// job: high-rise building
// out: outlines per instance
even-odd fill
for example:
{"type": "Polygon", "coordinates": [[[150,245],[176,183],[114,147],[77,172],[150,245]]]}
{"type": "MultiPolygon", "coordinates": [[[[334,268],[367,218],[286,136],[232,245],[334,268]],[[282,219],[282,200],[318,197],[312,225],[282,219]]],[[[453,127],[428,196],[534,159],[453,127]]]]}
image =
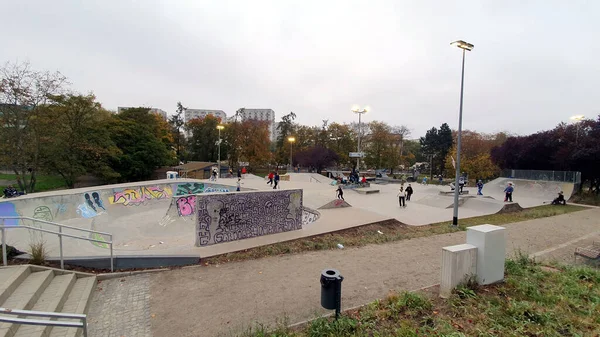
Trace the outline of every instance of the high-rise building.
{"type": "Polygon", "coordinates": [[[185,110],[184,114],[184,118],[186,123],[194,119],[199,118],[204,118],[209,115],[211,115],[215,117],[220,118],[223,123],[226,122],[227,118],[226,114],[224,111],[220,110],[198,109],[189,109],[189,108],[185,110]]]}
{"type": "MultiPolygon", "coordinates": [[[[161,109],[157,108],[149,108],[149,113],[153,113],[159,115],[166,121],[167,119],[167,112],[161,109]]],[[[117,109],[117,113],[119,114],[123,111],[127,109],[134,108],[134,107],[118,107],[117,109]]],[[[145,108],[143,107],[135,107],[137,108],[145,108]]]]}
{"type": "Polygon", "coordinates": [[[239,115],[242,121],[247,120],[255,120],[264,121],[268,122],[269,128],[269,132],[271,141],[275,140],[276,133],[275,124],[275,112],[271,109],[250,109],[242,108],[239,115]]]}

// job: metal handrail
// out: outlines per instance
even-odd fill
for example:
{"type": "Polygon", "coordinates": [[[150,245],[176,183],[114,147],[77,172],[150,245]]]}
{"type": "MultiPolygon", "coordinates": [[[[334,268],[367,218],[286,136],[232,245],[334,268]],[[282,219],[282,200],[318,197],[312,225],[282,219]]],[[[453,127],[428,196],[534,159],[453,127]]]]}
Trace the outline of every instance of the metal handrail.
{"type": "Polygon", "coordinates": [[[34,325],[68,327],[82,328],[84,337],[88,337],[87,328],[87,315],[83,314],[58,313],[54,312],[47,312],[23,310],[3,308],[0,308],[0,322],[34,325]],[[12,318],[3,316],[1,314],[12,315],[59,318],[76,319],[80,320],[79,322],[65,321],[42,320],[23,318],[12,318]]]}
{"type": "Polygon", "coordinates": [[[4,266],[7,266],[7,262],[5,230],[8,229],[24,228],[58,235],[59,239],[59,248],[61,269],[64,269],[64,263],[62,237],[64,236],[77,239],[106,244],[110,245],[110,258],[111,272],[115,271],[114,270],[113,239],[113,235],[109,233],[91,230],[65,225],[43,220],[28,217],[6,216],[0,216],[1,223],[0,227],[2,234],[2,244],[3,262],[4,266]],[[25,225],[11,226],[5,226],[5,220],[12,220],[31,220],[33,223],[38,222],[58,226],[59,230],[58,232],[40,228],[25,225]],[[62,232],[62,227],[85,232],[106,235],[110,237],[110,241],[100,240],[68,234],[62,232]]]}

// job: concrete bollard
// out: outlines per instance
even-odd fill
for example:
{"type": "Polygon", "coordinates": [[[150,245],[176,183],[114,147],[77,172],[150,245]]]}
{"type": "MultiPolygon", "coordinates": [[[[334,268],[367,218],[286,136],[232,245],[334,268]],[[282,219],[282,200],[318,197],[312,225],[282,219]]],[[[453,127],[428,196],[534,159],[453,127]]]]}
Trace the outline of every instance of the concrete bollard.
{"type": "Polygon", "coordinates": [[[504,272],[506,249],[506,228],[493,225],[486,224],[467,228],[467,243],[477,247],[477,270],[476,272],[478,284],[485,285],[502,281],[504,278],[504,272]]]}
{"type": "Polygon", "coordinates": [[[441,272],[440,293],[440,297],[445,298],[449,297],[456,286],[467,281],[472,276],[476,275],[477,263],[477,247],[470,244],[462,244],[460,245],[450,246],[442,248],[442,261],[441,272]]]}

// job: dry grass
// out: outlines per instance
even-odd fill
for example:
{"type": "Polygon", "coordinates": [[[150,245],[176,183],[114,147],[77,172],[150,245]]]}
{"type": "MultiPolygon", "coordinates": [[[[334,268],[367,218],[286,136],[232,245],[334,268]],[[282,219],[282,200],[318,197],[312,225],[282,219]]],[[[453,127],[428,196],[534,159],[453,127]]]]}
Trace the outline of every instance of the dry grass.
{"type": "Polygon", "coordinates": [[[310,251],[336,249],[338,243],[348,247],[358,247],[370,244],[378,244],[461,231],[471,226],[483,224],[491,224],[498,225],[564,214],[586,209],[587,208],[573,205],[561,206],[546,205],[522,210],[514,213],[495,214],[464,219],[460,220],[458,228],[453,228],[450,221],[423,226],[408,226],[394,219],[388,220],[335,232],[264,246],[202,259],[204,264],[220,264],[228,262],[240,261],[265,257],[299,253],[310,251]]]}
{"type": "Polygon", "coordinates": [[[40,240],[36,240],[32,242],[29,244],[31,257],[30,262],[31,264],[40,265],[45,265],[48,256],[48,252],[45,245],[45,241],[40,240]]]}

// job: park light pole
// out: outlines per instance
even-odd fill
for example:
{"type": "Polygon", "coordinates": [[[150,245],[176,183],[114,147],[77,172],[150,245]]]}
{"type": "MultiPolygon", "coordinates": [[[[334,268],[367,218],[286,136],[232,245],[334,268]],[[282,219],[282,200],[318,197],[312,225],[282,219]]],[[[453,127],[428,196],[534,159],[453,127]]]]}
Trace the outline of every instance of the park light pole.
{"type": "Polygon", "coordinates": [[[218,133],[218,172],[218,176],[216,177],[220,178],[221,170],[221,156],[220,158],[221,150],[221,130],[225,129],[223,125],[217,125],[218,133]]]}
{"type": "Polygon", "coordinates": [[[357,114],[358,114],[359,118],[358,130],[358,141],[357,150],[358,154],[356,168],[357,172],[359,170],[361,146],[361,135],[362,131],[361,122],[361,115],[366,113],[370,111],[370,108],[367,106],[363,108],[359,107],[358,105],[354,105],[351,110],[353,112],[357,114]]]}
{"type": "Polygon", "coordinates": [[[576,116],[571,116],[570,119],[573,123],[577,124],[576,127],[576,146],[578,143],[578,138],[581,121],[582,121],[586,118],[585,117],[584,115],[574,115],[576,116]]]}
{"type": "Polygon", "coordinates": [[[293,168],[293,144],[295,141],[295,137],[291,136],[287,138],[290,143],[290,172],[293,168]]]}
{"type": "Polygon", "coordinates": [[[451,45],[454,45],[461,49],[462,49],[462,60],[461,83],[460,97],[459,116],[459,121],[457,137],[457,145],[455,181],[454,201],[454,205],[452,226],[457,227],[458,225],[458,213],[459,185],[460,168],[461,146],[462,120],[463,99],[464,85],[464,73],[465,57],[466,51],[471,51],[474,47],[474,45],[461,40],[457,40],[459,41],[452,42],[451,45]]]}

